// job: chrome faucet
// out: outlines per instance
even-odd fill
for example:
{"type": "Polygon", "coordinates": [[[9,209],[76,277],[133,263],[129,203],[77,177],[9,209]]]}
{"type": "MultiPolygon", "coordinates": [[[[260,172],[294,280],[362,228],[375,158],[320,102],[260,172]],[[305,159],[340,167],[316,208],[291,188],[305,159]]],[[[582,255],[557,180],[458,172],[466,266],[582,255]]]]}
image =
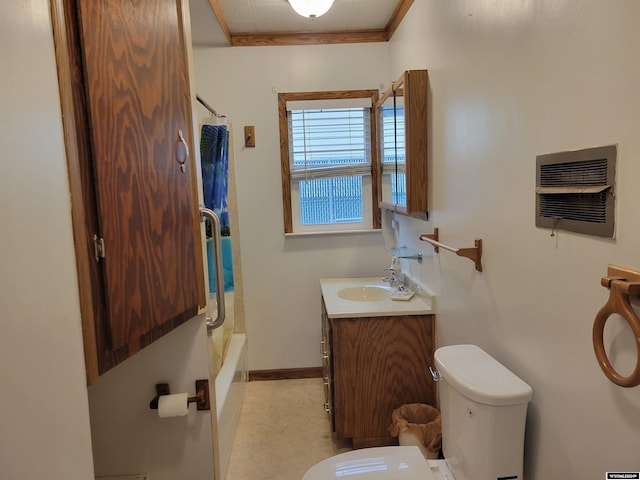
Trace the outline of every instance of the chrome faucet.
{"type": "Polygon", "coordinates": [[[400,290],[404,290],[404,275],[396,270],[394,269],[385,269],[386,275],[382,279],[384,282],[389,283],[390,287],[397,288],[400,290]]]}

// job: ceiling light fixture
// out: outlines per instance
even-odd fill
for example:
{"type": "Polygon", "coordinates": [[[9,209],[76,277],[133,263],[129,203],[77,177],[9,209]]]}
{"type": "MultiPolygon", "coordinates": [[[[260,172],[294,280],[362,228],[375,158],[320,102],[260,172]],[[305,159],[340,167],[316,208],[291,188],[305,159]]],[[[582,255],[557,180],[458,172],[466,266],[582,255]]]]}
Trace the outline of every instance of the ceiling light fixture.
{"type": "Polygon", "coordinates": [[[335,0],[288,0],[289,3],[294,10],[300,15],[312,19],[314,19],[323,15],[330,9],[334,1],[335,0]]]}

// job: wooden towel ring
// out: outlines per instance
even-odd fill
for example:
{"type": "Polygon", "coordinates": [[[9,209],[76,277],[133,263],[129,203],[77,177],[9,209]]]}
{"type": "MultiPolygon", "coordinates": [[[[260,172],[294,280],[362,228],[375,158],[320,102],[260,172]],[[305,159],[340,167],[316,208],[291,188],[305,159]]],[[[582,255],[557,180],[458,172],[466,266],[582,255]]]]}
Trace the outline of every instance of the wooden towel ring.
{"type": "Polygon", "coordinates": [[[601,368],[606,376],[614,383],[623,387],[633,387],[640,384],[640,319],[635,313],[629,301],[629,294],[636,294],[640,288],[640,284],[628,282],[623,279],[615,279],[603,277],[601,283],[610,289],[610,296],[607,302],[596,315],[593,327],[593,343],[596,357],[601,368]],[[633,333],[637,349],[637,358],[634,371],[626,377],[619,374],[613,367],[606,354],[603,337],[605,324],[609,316],[615,313],[621,315],[628,323],[633,333]]]}

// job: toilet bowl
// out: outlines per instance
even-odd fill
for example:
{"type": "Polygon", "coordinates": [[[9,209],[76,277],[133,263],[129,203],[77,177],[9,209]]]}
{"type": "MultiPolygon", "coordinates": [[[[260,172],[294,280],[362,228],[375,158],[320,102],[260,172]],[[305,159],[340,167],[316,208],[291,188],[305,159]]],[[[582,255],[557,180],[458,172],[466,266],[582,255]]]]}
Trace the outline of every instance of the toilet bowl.
{"type": "Polygon", "coordinates": [[[390,446],[367,448],[343,453],[324,460],[315,465],[305,473],[302,480],[323,480],[345,478],[356,480],[454,480],[444,460],[426,460],[418,446],[390,446]]]}
{"type": "Polygon", "coordinates": [[[493,480],[499,479],[521,480],[524,448],[524,433],[527,407],[532,395],[532,388],[492,357],[475,345],[454,345],[437,349],[434,356],[440,384],[438,390],[442,422],[442,447],[445,460],[427,460],[417,446],[381,447],[367,448],[344,453],[325,459],[312,467],[303,475],[303,480],[327,480],[345,477],[360,480],[493,480]]]}

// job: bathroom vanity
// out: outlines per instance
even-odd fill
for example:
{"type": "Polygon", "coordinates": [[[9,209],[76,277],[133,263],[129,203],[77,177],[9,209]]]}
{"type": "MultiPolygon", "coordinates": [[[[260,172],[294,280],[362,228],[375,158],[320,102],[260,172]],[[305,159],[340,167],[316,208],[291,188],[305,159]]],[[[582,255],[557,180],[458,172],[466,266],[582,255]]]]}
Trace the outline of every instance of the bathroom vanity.
{"type": "Polygon", "coordinates": [[[322,295],[322,344],[325,408],[329,415],[333,432],[337,440],[351,439],[354,448],[389,445],[396,441],[388,432],[392,411],[403,404],[420,403],[436,405],[435,384],[429,371],[435,349],[435,318],[433,304],[429,299],[416,296],[408,301],[391,301],[391,290],[377,278],[356,279],[321,279],[322,295]]]}

